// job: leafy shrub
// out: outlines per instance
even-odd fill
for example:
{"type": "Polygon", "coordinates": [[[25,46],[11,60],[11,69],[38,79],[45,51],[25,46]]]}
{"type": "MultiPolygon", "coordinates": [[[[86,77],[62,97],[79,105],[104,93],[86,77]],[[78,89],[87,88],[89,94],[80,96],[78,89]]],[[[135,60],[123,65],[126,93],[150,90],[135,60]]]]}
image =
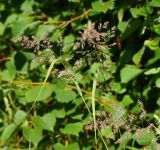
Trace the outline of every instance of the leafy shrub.
{"type": "Polygon", "coordinates": [[[0,147],[3,149],[14,149],[18,148],[23,149],[84,149],[159,149],[159,130],[158,126],[160,113],[159,108],[160,104],[158,91],[160,86],[159,77],[159,66],[160,50],[159,45],[160,25],[159,10],[160,4],[159,0],[144,1],[140,0],[128,1],[116,1],[110,0],[106,1],[66,0],[62,2],[58,1],[38,1],[34,0],[16,1],[0,1],[0,60],[1,66],[0,79],[1,83],[0,88],[0,101],[1,105],[0,122],[0,147]]]}

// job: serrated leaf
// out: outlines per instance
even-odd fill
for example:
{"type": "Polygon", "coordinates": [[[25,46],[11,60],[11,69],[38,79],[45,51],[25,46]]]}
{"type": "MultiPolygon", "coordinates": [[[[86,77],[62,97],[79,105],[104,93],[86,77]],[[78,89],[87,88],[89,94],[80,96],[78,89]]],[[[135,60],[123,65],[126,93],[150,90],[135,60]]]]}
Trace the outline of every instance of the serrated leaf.
{"type": "Polygon", "coordinates": [[[79,134],[83,129],[83,127],[82,123],[78,122],[79,123],[68,123],[65,127],[60,129],[60,131],[64,134],[68,134],[72,135],[79,136],[79,134]]]}
{"type": "Polygon", "coordinates": [[[94,11],[98,12],[102,12],[105,13],[110,9],[112,9],[114,4],[113,0],[109,0],[111,1],[101,2],[103,1],[96,1],[91,3],[93,4],[91,4],[94,11]]]}
{"type": "Polygon", "coordinates": [[[43,137],[42,133],[42,129],[39,127],[34,128],[30,128],[27,126],[28,127],[24,127],[23,130],[23,135],[26,139],[27,140],[30,142],[32,142],[36,147],[40,141],[41,141],[43,137]]]}
{"type": "Polygon", "coordinates": [[[2,132],[1,136],[0,140],[1,138],[1,142],[6,142],[4,141],[8,140],[15,130],[16,130],[17,126],[16,124],[11,124],[7,126],[6,126],[3,132],[2,132]]]}
{"type": "Polygon", "coordinates": [[[127,66],[123,68],[122,68],[120,72],[121,82],[124,83],[128,83],[128,82],[136,77],[144,71],[134,66],[127,66]]]}
{"type": "MultiPolygon", "coordinates": [[[[36,100],[37,96],[38,95],[40,90],[41,90],[42,86],[37,86],[33,87],[33,88],[28,90],[25,95],[26,100],[29,104],[29,102],[34,102],[36,100]]],[[[53,91],[53,85],[44,85],[43,89],[38,97],[37,101],[43,101],[50,97],[53,91]]]]}

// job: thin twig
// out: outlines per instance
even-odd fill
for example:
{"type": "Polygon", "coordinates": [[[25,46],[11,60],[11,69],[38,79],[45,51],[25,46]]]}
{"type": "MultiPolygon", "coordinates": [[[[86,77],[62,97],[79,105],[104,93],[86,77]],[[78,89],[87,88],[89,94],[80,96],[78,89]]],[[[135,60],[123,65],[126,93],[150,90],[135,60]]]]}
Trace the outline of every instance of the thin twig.
{"type": "MultiPolygon", "coordinates": [[[[70,19],[71,20],[58,21],[54,21],[54,20],[50,22],[41,20],[37,22],[44,24],[60,24],[60,27],[64,28],[65,27],[71,23],[82,18],[87,15],[93,10],[91,9],[90,9],[86,11],[80,15],[70,19]]],[[[42,18],[39,16],[35,16],[35,18],[42,18]]]]}

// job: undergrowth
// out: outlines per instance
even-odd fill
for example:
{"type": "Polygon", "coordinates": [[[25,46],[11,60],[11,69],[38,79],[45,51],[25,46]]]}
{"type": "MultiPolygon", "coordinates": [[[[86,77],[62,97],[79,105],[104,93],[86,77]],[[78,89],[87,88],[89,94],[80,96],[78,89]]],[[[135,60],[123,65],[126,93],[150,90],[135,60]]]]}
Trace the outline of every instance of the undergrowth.
{"type": "MultiPolygon", "coordinates": [[[[11,39],[13,43],[16,44],[25,50],[32,50],[36,54],[35,61],[41,62],[45,62],[49,67],[47,73],[40,89],[37,94],[35,99],[23,121],[21,124],[25,124],[25,121],[29,119],[30,114],[35,107],[37,107],[38,100],[43,90],[46,83],[49,78],[56,78],[65,80],[67,83],[73,85],[70,86],[71,90],[76,90],[84,104],[84,107],[81,109],[85,109],[89,112],[85,112],[85,116],[89,116],[89,120],[88,123],[83,124],[84,135],[88,138],[94,134],[94,145],[90,146],[95,149],[105,149],[109,150],[112,146],[112,144],[119,145],[119,149],[140,149],[135,147],[139,147],[139,145],[144,145],[143,149],[158,149],[159,145],[158,143],[160,131],[159,130],[154,123],[147,121],[147,112],[144,105],[142,101],[138,100],[137,103],[139,106],[139,112],[135,113],[129,113],[125,110],[124,106],[119,103],[116,103],[110,96],[108,101],[101,101],[97,98],[96,93],[96,87],[102,88],[102,92],[109,92],[105,94],[109,94],[110,90],[108,86],[104,85],[105,81],[105,77],[102,70],[106,70],[112,66],[111,58],[107,53],[112,47],[117,45],[115,43],[111,43],[115,35],[115,27],[109,27],[108,22],[101,24],[96,25],[90,21],[84,27],[84,29],[79,33],[80,37],[76,41],[73,47],[73,51],[69,53],[69,56],[64,58],[61,56],[63,44],[63,39],[61,36],[60,39],[59,44],[56,45],[59,47],[60,54],[59,56],[52,50],[53,46],[51,41],[47,35],[43,39],[39,41],[33,36],[26,36],[24,35],[20,37],[11,39]],[[90,95],[91,103],[83,95],[84,89],[82,89],[77,80],[76,73],[80,68],[84,68],[88,65],[92,65],[96,63],[99,64],[94,74],[92,74],[92,87],[90,87],[91,92],[90,95]],[[104,82],[99,82],[98,79],[101,74],[104,82]],[[133,146],[127,146],[129,142],[133,146]],[[147,147],[146,143],[151,143],[147,147]],[[102,140],[103,145],[99,144],[102,140]],[[103,91],[104,87],[108,89],[103,91]]],[[[29,149],[31,149],[32,141],[29,140],[29,149]]],[[[154,117],[160,122],[159,116],[155,115],[154,117]]]]}

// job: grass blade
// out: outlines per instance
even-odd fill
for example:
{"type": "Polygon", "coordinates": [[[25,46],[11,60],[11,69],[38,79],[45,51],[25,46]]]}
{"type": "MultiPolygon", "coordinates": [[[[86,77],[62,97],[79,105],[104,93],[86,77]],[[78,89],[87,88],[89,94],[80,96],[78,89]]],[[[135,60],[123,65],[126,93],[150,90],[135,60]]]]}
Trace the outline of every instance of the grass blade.
{"type": "Polygon", "coordinates": [[[45,79],[39,92],[37,95],[37,96],[33,104],[27,114],[29,114],[33,108],[37,101],[43,89],[45,84],[47,81],[52,70],[54,65],[57,60],[56,58],[55,60],[53,60],[47,71],[47,73],[45,79]]]}
{"type": "Polygon", "coordinates": [[[94,77],[92,89],[92,99],[91,97],[92,105],[92,113],[94,125],[95,139],[96,147],[97,145],[97,138],[96,127],[97,129],[96,125],[96,121],[95,108],[95,95],[97,82],[98,72],[97,72],[94,77]]]}
{"type": "Polygon", "coordinates": [[[88,111],[91,116],[92,116],[91,111],[90,111],[88,106],[87,103],[86,103],[80,88],[78,83],[74,78],[73,81],[75,85],[79,95],[80,95],[88,111]]]}

